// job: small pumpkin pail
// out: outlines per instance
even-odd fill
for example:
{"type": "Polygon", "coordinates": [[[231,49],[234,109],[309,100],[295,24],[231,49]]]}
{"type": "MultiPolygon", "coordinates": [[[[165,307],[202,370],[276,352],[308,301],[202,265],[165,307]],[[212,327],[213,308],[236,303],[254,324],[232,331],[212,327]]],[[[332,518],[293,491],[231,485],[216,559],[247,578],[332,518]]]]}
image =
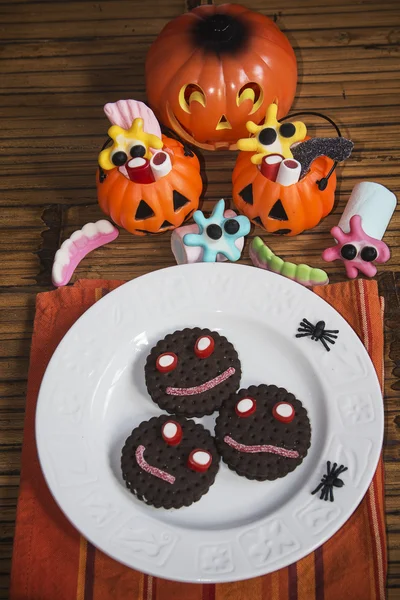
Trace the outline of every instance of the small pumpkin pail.
{"type": "Polygon", "coordinates": [[[333,207],[336,184],[336,175],[334,171],[330,176],[325,189],[319,189],[318,182],[325,177],[335,163],[327,157],[319,157],[313,162],[309,171],[303,178],[296,183],[289,186],[284,186],[268,179],[263,175],[258,167],[251,162],[252,153],[246,152],[240,152],[232,175],[233,193],[234,204],[242,214],[246,215],[253,223],[260,225],[268,232],[280,235],[294,236],[314,227],[326,216],[330,213],[333,207]]]}
{"type": "Polygon", "coordinates": [[[174,139],[162,135],[163,149],[170,154],[172,169],[168,174],[153,183],[144,184],[132,182],[116,168],[106,171],[98,168],[96,178],[98,201],[101,208],[115,223],[133,234],[141,236],[148,234],[162,233],[180,226],[185,221],[189,218],[198,207],[200,197],[202,190],[202,180],[200,174],[200,165],[197,156],[189,149],[174,139]]]}

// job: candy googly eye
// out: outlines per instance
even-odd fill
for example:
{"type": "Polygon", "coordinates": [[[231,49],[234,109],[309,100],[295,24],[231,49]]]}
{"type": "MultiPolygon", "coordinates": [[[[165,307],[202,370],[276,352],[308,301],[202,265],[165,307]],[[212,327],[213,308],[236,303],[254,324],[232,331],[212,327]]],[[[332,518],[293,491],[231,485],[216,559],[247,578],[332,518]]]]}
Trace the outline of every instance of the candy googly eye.
{"type": "Polygon", "coordinates": [[[111,162],[116,166],[122,166],[127,162],[128,158],[127,154],[125,152],[121,151],[117,151],[111,154],[111,162]]]}
{"type": "Polygon", "coordinates": [[[159,372],[164,373],[169,372],[175,369],[177,365],[178,361],[178,356],[174,353],[164,353],[159,355],[156,361],[156,367],[159,372]]]}
{"type": "Polygon", "coordinates": [[[132,158],[143,157],[144,157],[146,153],[146,149],[144,145],[139,143],[136,143],[130,147],[130,155],[132,158]]]}
{"type": "Polygon", "coordinates": [[[340,252],[342,257],[346,260],[352,260],[356,258],[357,254],[357,248],[352,244],[346,244],[341,248],[340,252]]]}
{"type": "Polygon", "coordinates": [[[256,411],[256,400],[252,398],[248,397],[242,399],[237,402],[235,408],[236,414],[240,417],[248,417],[256,411]]]}
{"type": "Polygon", "coordinates": [[[213,240],[217,240],[221,238],[222,236],[222,230],[220,226],[216,224],[211,224],[206,228],[206,232],[209,238],[213,240]]]}
{"type": "Polygon", "coordinates": [[[273,408],[272,413],[275,419],[284,423],[289,423],[294,419],[295,413],[293,406],[289,403],[285,402],[278,402],[273,408]]]}
{"type": "Polygon", "coordinates": [[[214,352],[215,344],[214,339],[210,336],[202,336],[197,339],[194,348],[195,355],[199,358],[203,359],[207,358],[214,352]]]}
{"type": "Polygon", "coordinates": [[[296,132],[296,128],[294,124],[289,122],[290,123],[285,123],[280,126],[279,131],[279,132],[281,136],[286,138],[290,138],[294,136],[296,132]]]}
{"type": "Polygon", "coordinates": [[[188,464],[187,462],[188,467],[194,471],[202,473],[208,470],[212,462],[212,455],[208,451],[200,449],[194,449],[190,454],[188,458],[188,464]]]}
{"type": "Polygon", "coordinates": [[[378,256],[378,254],[377,249],[371,246],[367,246],[362,249],[361,254],[361,258],[366,262],[370,262],[375,261],[378,256]]]}
{"type": "Polygon", "coordinates": [[[173,446],[177,446],[181,442],[183,434],[181,425],[177,422],[172,420],[168,420],[163,424],[161,433],[164,440],[168,445],[173,446]]]}
{"type": "Polygon", "coordinates": [[[240,227],[238,221],[234,219],[228,219],[224,224],[224,229],[227,234],[232,235],[236,234],[239,230],[240,227]]]}
{"type": "Polygon", "coordinates": [[[273,144],[276,140],[277,139],[277,135],[276,130],[270,127],[265,127],[267,128],[262,129],[258,135],[258,139],[260,143],[264,146],[268,146],[273,144]]]}

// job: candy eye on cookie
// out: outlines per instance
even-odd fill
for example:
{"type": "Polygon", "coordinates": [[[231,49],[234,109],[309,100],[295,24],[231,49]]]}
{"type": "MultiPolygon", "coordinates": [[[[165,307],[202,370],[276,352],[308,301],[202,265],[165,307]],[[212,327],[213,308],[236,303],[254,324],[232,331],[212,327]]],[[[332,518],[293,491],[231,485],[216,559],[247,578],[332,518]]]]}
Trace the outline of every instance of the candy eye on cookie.
{"type": "Polygon", "coordinates": [[[211,465],[212,461],[212,457],[211,453],[206,450],[201,449],[197,449],[193,450],[190,454],[188,458],[188,464],[187,462],[188,467],[194,471],[202,473],[208,470],[211,465]]]}
{"type": "Polygon", "coordinates": [[[168,353],[163,353],[159,355],[156,361],[156,369],[162,373],[166,373],[174,370],[178,363],[178,358],[176,354],[172,352],[168,353]]]}
{"type": "Polygon", "coordinates": [[[288,423],[292,421],[295,415],[295,411],[293,407],[290,403],[286,402],[279,402],[272,408],[272,413],[275,419],[279,421],[284,423],[288,423]]]}
{"type": "Polygon", "coordinates": [[[236,414],[240,417],[248,417],[256,411],[256,400],[250,397],[246,397],[241,399],[236,403],[235,410],[236,414]]]}
{"type": "Polygon", "coordinates": [[[183,434],[181,425],[177,422],[173,420],[169,420],[164,423],[161,431],[162,437],[167,444],[171,446],[175,446],[179,445],[182,439],[183,434]]]}
{"type": "Polygon", "coordinates": [[[194,349],[195,354],[198,358],[203,359],[207,358],[212,355],[214,351],[215,345],[214,339],[211,336],[207,335],[205,336],[201,336],[197,339],[195,344],[194,349]]]}

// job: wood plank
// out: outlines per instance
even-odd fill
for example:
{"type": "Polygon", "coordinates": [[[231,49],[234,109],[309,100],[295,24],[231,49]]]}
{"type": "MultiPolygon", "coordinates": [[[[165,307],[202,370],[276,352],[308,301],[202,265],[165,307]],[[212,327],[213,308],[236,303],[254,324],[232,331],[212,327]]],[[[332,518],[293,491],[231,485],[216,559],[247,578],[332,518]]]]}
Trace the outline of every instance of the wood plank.
{"type": "MultiPolygon", "coordinates": [[[[0,589],[0,599],[8,598],[9,571],[18,487],[27,376],[36,294],[51,289],[51,262],[61,242],[87,222],[103,218],[97,203],[94,181],[97,157],[109,126],[102,107],[107,102],[130,96],[145,101],[144,63],[147,50],[167,21],[183,12],[184,0],[139,3],[128,0],[82,1],[44,0],[0,0],[0,69],[4,83],[0,92],[2,171],[0,175],[0,589]]],[[[399,164],[400,50],[400,6],[397,0],[356,0],[355,4],[340,0],[270,0],[252,0],[251,7],[272,17],[294,46],[299,63],[299,83],[293,110],[312,110],[330,115],[356,144],[353,156],[338,170],[339,180],[334,211],[317,228],[296,238],[267,237],[257,226],[250,235],[263,235],[275,252],[284,258],[326,269],[333,283],[345,280],[342,264],[322,262],[321,251],[333,242],[328,230],[337,223],[354,184],[365,179],[381,182],[400,194],[399,164]]],[[[397,210],[385,236],[393,254],[389,262],[379,267],[379,285],[386,302],[385,331],[385,431],[386,513],[389,555],[388,600],[400,599],[400,418],[399,411],[400,389],[400,214],[397,210]]],[[[173,264],[169,234],[142,239],[123,232],[114,243],[92,252],[78,267],[72,279],[97,277],[127,279],[173,264]]],[[[219,197],[231,198],[230,174],[235,163],[235,153],[203,153],[207,188],[202,208],[209,211],[219,197]]],[[[332,130],[315,117],[306,117],[311,135],[333,135],[332,130]]],[[[248,239],[241,262],[248,265],[248,239]]]]}

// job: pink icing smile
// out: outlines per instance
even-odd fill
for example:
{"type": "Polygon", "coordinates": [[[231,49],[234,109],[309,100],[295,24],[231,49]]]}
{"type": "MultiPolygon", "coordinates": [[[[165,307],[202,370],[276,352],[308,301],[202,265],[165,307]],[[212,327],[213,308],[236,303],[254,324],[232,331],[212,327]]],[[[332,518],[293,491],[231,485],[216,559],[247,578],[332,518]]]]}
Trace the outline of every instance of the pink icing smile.
{"type": "Polygon", "coordinates": [[[137,462],[141,469],[152,475],[161,479],[171,484],[175,483],[175,477],[172,475],[162,470],[148,464],[144,457],[145,446],[141,445],[137,447],[135,455],[137,462]]]}
{"type": "Polygon", "coordinates": [[[219,375],[212,379],[198,386],[186,388],[176,387],[167,387],[165,392],[169,395],[178,396],[187,396],[196,395],[212,389],[229,378],[229,377],[235,373],[235,368],[229,367],[228,369],[219,375]]]}
{"type": "Polygon", "coordinates": [[[241,452],[250,453],[258,453],[260,452],[277,454],[286,458],[299,458],[299,453],[294,450],[290,450],[283,448],[271,445],[248,445],[242,444],[237,442],[229,436],[224,436],[224,442],[235,449],[241,452]]]}

